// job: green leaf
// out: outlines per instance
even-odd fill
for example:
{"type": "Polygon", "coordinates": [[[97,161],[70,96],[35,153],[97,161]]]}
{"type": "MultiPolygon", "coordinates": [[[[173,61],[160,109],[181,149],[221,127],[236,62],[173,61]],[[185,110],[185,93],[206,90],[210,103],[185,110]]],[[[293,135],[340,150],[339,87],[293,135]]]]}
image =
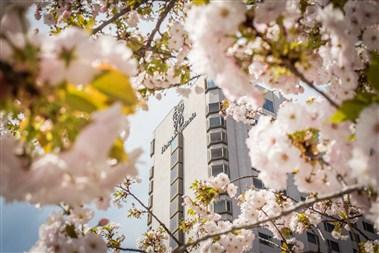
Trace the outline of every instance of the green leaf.
{"type": "Polygon", "coordinates": [[[91,100],[86,94],[85,92],[78,90],[68,90],[65,96],[65,101],[72,109],[77,110],[83,111],[89,113],[90,113],[98,109],[98,107],[91,100]]]}
{"type": "Polygon", "coordinates": [[[357,119],[361,111],[368,106],[373,103],[378,101],[379,97],[373,94],[369,93],[358,93],[354,98],[349,100],[345,100],[341,105],[339,109],[332,115],[331,119],[330,119],[332,123],[338,123],[349,120],[353,121],[357,119]]]}
{"type": "Polygon", "coordinates": [[[126,106],[132,106],[134,107],[137,103],[137,98],[134,89],[133,89],[129,80],[129,77],[117,71],[111,70],[101,75],[92,82],[92,86],[110,98],[117,101],[121,101],[126,106]]]}
{"type": "Polygon", "coordinates": [[[371,62],[367,73],[368,81],[373,88],[378,91],[379,91],[379,54],[375,53],[372,53],[371,56],[371,62]]]}
{"type": "Polygon", "coordinates": [[[204,5],[209,3],[211,1],[207,0],[194,0],[192,1],[194,5],[204,5]]]}

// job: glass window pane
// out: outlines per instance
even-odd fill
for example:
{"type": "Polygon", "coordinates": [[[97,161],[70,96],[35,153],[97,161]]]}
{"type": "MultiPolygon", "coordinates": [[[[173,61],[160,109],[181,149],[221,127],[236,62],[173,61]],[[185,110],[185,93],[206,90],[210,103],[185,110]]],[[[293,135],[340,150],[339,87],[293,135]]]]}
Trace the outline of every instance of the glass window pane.
{"type": "Polygon", "coordinates": [[[214,143],[221,142],[222,140],[222,132],[214,132],[216,133],[211,133],[210,136],[210,143],[214,143]]]}
{"type": "Polygon", "coordinates": [[[171,143],[170,146],[171,144],[171,151],[174,151],[178,146],[178,138],[174,138],[171,143]]]}
{"type": "Polygon", "coordinates": [[[175,231],[179,228],[180,222],[181,222],[183,218],[181,213],[178,213],[170,219],[170,229],[171,231],[175,231]]]}
{"type": "Polygon", "coordinates": [[[314,233],[307,232],[307,240],[312,243],[315,244],[319,243],[318,242],[318,238],[317,235],[313,234],[314,233]]]}
{"type": "Polygon", "coordinates": [[[223,154],[222,152],[222,148],[214,148],[216,149],[211,149],[211,159],[217,159],[222,158],[223,154]]]}
{"type": "Polygon", "coordinates": [[[171,199],[177,195],[180,194],[182,195],[183,193],[183,184],[182,179],[178,179],[171,185],[170,189],[170,193],[171,199]]]}
{"type": "Polygon", "coordinates": [[[224,169],[222,164],[218,164],[220,165],[213,165],[211,166],[212,176],[215,176],[219,174],[224,172],[224,169]]]}
{"type": "Polygon", "coordinates": [[[149,193],[152,193],[153,189],[153,180],[150,180],[149,185],[149,193]]]}
{"type": "Polygon", "coordinates": [[[256,178],[253,178],[253,182],[254,186],[258,189],[262,189],[264,188],[263,183],[260,179],[256,178]]]}
{"type": "Polygon", "coordinates": [[[269,235],[259,232],[258,234],[259,240],[260,243],[268,246],[273,247],[273,244],[269,242],[272,241],[272,237],[269,235]]]}
{"type": "Polygon", "coordinates": [[[152,179],[154,175],[154,167],[151,167],[149,173],[149,179],[152,179]]]}
{"type": "Polygon", "coordinates": [[[212,128],[220,127],[224,126],[224,120],[220,115],[219,117],[215,117],[209,118],[209,127],[212,128]]]}
{"type": "Polygon", "coordinates": [[[331,240],[327,240],[328,248],[333,251],[336,252],[340,252],[339,247],[339,246],[338,242],[333,241],[331,240]]]}
{"type": "Polygon", "coordinates": [[[334,224],[327,222],[325,222],[324,225],[325,230],[328,232],[332,232],[333,231],[335,226],[334,225],[334,224]]]}
{"type": "Polygon", "coordinates": [[[219,112],[220,108],[220,103],[216,102],[218,103],[212,103],[208,104],[208,113],[215,113],[219,112]]]}
{"type": "Polygon", "coordinates": [[[365,230],[372,233],[376,233],[375,232],[373,225],[364,221],[362,223],[365,230]]]}
{"type": "Polygon", "coordinates": [[[214,202],[214,212],[221,214],[224,213],[231,213],[231,202],[228,200],[222,199],[224,200],[219,200],[214,202]]]}
{"type": "Polygon", "coordinates": [[[179,147],[179,149],[176,149],[171,155],[171,168],[177,164],[177,163],[182,161],[182,151],[179,147]]]}
{"type": "Polygon", "coordinates": [[[219,213],[224,213],[226,211],[225,202],[224,200],[218,200],[220,201],[216,201],[214,204],[214,212],[219,213]]]}
{"type": "Polygon", "coordinates": [[[274,106],[272,101],[268,99],[265,99],[265,101],[263,107],[265,110],[272,112],[274,112],[274,106]]]}
{"type": "Polygon", "coordinates": [[[214,81],[212,80],[207,80],[207,89],[217,88],[217,87],[214,81]]]}
{"type": "Polygon", "coordinates": [[[177,163],[171,170],[170,180],[170,184],[171,184],[178,178],[183,178],[183,168],[181,163],[177,163]]]}

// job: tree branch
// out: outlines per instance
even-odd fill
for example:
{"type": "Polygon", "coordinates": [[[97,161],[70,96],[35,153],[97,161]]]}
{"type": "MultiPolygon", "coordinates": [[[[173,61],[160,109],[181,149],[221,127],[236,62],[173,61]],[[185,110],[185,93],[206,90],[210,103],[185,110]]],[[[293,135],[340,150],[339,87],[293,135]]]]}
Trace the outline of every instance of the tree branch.
{"type": "Polygon", "coordinates": [[[309,87],[314,90],[327,100],[331,105],[337,109],[339,108],[339,105],[328,95],[323,91],[317,87],[300,72],[294,65],[294,64],[287,60],[283,60],[284,65],[296,76],[304,83],[309,87]]]}
{"type": "Polygon", "coordinates": [[[147,50],[145,49],[150,49],[151,45],[152,42],[156,34],[159,30],[162,23],[168,14],[175,5],[175,4],[177,0],[170,0],[164,10],[159,17],[157,22],[154,28],[150,34],[148,38],[145,46],[142,51],[143,52],[147,50]]]}
{"type": "Polygon", "coordinates": [[[253,175],[249,175],[247,176],[243,176],[230,181],[230,183],[233,183],[240,180],[250,178],[257,178],[258,176],[253,175]]]}
{"type": "Polygon", "coordinates": [[[344,189],[344,190],[319,197],[316,197],[307,201],[301,202],[288,209],[283,211],[278,214],[251,224],[241,225],[237,226],[233,226],[229,229],[222,232],[207,235],[203,237],[179,247],[173,253],[178,253],[183,251],[188,247],[195,245],[203,241],[217,237],[243,229],[252,229],[262,224],[278,219],[282,217],[290,214],[295,211],[311,206],[316,203],[327,200],[336,198],[362,189],[362,186],[358,185],[353,185],[344,189]]]}
{"type": "Polygon", "coordinates": [[[132,252],[139,252],[146,253],[146,251],[138,249],[131,248],[127,248],[119,247],[117,248],[115,248],[115,249],[123,251],[132,252]]]}
{"type": "Polygon", "coordinates": [[[141,5],[147,1],[142,1],[140,2],[136,2],[135,5],[132,6],[130,5],[126,7],[109,19],[105,21],[98,26],[92,30],[92,35],[93,35],[99,32],[103,29],[108,25],[112,23],[127,13],[133,9],[137,8],[141,5]]]}
{"type": "Polygon", "coordinates": [[[125,188],[121,186],[119,187],[126,192],[127,192],[127,194],[131,196],[152,216],[163,228],[168,234],[179,246],[182,245],[180,242],[166,226],[151,210],[135,195],[132,192],[125,188]]]}

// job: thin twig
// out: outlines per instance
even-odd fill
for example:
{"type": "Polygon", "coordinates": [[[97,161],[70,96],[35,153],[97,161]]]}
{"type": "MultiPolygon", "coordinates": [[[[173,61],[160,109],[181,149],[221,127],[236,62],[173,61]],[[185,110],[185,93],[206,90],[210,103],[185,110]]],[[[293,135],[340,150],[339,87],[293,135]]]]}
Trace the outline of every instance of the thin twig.
{"type": "Polygon", "coordinates": [[[233,183],[240,180],[250,178],[257,178],[258,176],[253,175],[249,175],[247,176],[243,176],[230,181],[230,183],[233,183]]]}
{"type": "Polygon", "coordinates": [[[116,247],[118,248],[113,248],[115,249],[123,251],[134,252],[139,252],[146,253],[146,251],[138,249],[130,248],[116,247]]]}
{"type": "Polygon", "coordinates": [[[296,76],[304,83],[309,87],[318,93],[328,101],[331,105],[337,109],[339,108],[339,105],[328,95],[323,91],[314,85],[314,83],[307,79],[294,65],[294,64],[287,60],[283,60],[284,65],[296,76]]]}
{"type": "Polygon", "coordinates": [[[283,211],[278,214],[265,219],[260,220],[260,221],[244,225],[233,226],[229,229],[222,232],[207,235],[203,237],[179,247],[173,252],[177,253],[181,252],[188,247],[195,245],[203,241],[217,237],[243,229],[252,229],[262,224],[278,219],[282,217],[290,214],[298,210],[309,207],[316,203],[327,200],[332,199],[357,191],[362,190],[362,186],[358,185],[353,185],[348,187],[341,191],[318,197],[299,203],[291,208],[283,211]]]}
{"type": "Polygon", "coordinates": [[[162,23],[168,14],[175,5],[175,4],[177,0],[170,0],[166,7],[165,6],[164,10],[159,17],[157,22],[154,28],[150,34],[148,38],[145,46],[144,49],[149,49],[151,46],[151,44],[156,34],[159,30],[162,23]]]}
{"type": "Polygon", "coordinates": [[[121,186],[119,187],[126,192],[127,192],[127,194],[134,198],[154,219],[159,223],[168,234],[178,245],[182,245],[180,242],[166,226],[144,203],[135,195],[132,192],[125,188],[121,186]]]}
{"type": "Polygon", "coordinates": [[[127,13],[133,9],[137,8],[141,5],[147,1],[136,2],[133,6],[130,5],[124,8],[118,13],[114,15],[114,16],[100,24],[100,25],[93,29],[92,32],[93,35],[99,32],[103,29],[108,25],[112,23],[127,13]]]}
{"type": "MultiPolygon", "coordinates": [[[[286,245],[290,253],[294,253],[293,252],[288,243],[286,238],[285,238],[283,234],[276,224],[275,223],[274,221],[270,221],[271,225],[272,224],[279,234],[282,240],[286,245]]],[[[269,217],[269,216],[262,208],[261,211],[267,216],[265,217],[269,217]]],[[[287,250],[284,251],[287,252],[287,250]]]]}

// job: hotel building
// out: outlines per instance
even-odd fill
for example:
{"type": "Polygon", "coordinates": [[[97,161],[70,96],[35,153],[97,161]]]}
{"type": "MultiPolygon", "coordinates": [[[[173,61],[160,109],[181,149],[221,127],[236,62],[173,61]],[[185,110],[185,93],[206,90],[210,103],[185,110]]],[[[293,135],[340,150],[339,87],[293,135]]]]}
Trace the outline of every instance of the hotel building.
{"type": "MultiPolygon", "coordinates": [[[[193,92],[172,109],[156,128],[151,143],[151,158],[153,162],[149,178],[149,206],[155,215],[161,219],[182,244],[185,240],[185,236],[179,229],[180,221],[185,217],[186,213],[182,205],[182,198],[184,194],[192,196],[190,186],[197,179],[204,179],[222,172],[228,174],[231,180],[246,176],[257,175],[257,171],[251,166],[247,147],[245,143],[250,126],[237,122],[232,119],[224,119],[219,113],[224,97],[220,89],[215,86],[214,82],[201,79],[196,85],[204,87],[205,92],[200,94],[193,92]]],[[[313,232],[308,232],[298,237],[305,245],[304,252],[336,252],[351,253],[358,252],[357,242],[364,239],[355,232],[351,233],[351,240],[338,241],[333,238],[330,233],[333,229],[333,223],[323,223],[320,227],[324,238],[313,232]]],[[[280,242],[272,238],[272,234],[268,230],[259,228],[253,231],[257,238],[254,242],[252,252],[269,253],[280,252],[280,248],[275,247],[270,241],[280,245],[280,242]]],[[[238,208],[235,202],[230,200],[227,196],[222,196],[214,205],[214,210],[226,219],[231,219],[238,216],[238,208]]],[[[280,104],[284,99],[280,94],[273,92],[267,92],[265,96],[264,113],[274,116],[280,104]]],[[[257,188],[265,188],[258,178],[250,178],[236,181],[239,191],[244,191],[253,185],[257,188]]],[[[375,232],[371,223],[364,221],[356,224],[370,238],[375,238],[375,232]]],[[[303,197],[291,183],[286,190],[287,195],[300,202],[303,197]]],[[[160,225],[148,215],[148,225],[151,229],[160,225]]],[[[177,247],[176,241],[170,240],[170,246],[173,248],[177,247]]]]}

